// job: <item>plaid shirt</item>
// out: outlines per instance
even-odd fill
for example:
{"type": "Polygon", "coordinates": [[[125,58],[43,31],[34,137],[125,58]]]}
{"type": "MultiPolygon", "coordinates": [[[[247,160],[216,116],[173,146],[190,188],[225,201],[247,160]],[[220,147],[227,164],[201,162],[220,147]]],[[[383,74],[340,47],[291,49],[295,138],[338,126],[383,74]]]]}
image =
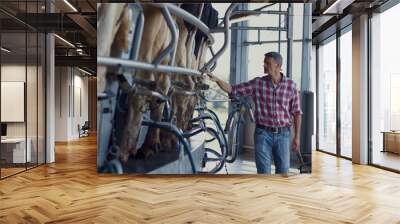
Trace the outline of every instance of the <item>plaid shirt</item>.
{"type": "Polygon", "coordinates": [[[247,82],[232,86],[232,91],[229,95],[230,97],[237,96],[251,96],[255,104],[255,113],[256,123],[262,125],[269,127],[287,127],[292,125],[292,116],[297,115],[301,115],[302,113],[300,106],[299,94],[296,88],[295,82],[281,74],[283,79],[274,87],[271,77],[267,75],[262,77],[255,78],[247,82]]]}

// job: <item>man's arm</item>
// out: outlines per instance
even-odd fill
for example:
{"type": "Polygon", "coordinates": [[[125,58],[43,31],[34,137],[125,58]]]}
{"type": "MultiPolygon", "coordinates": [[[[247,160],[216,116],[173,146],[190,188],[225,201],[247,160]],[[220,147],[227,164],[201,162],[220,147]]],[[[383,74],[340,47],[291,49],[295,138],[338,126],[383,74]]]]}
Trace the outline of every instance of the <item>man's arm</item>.
{"type": "Polygon", "coordinates": [[[229,97],[240,96],[251,96],[255,93],[256,85],[256,79],[252,79],[252,80],[235,85],[232,85],[226,82],[211,74],[208,74],[211,80],[216,82],[221,89],[229,94],[229,97]]]}
{"type": "Polygon", "coordinates": [[[293,149],[299,151],[300,147],[300,139],[301,121],[301,114],[296,114],[298,115],[294,115],[294,123],[295,133],[293,141],[293,149]]]}
{"type": "Polygon", "coordinates": [[[222,90],[229,94],[232,92],[232,86],[228,83],[221,79],[220,79],[217,77],[209,73],[207,74],[213,82],[214,80],[222,90]]]}
{"type": "Polygon", "coordinates": [[[301,122],[301,117],[302,113],[300,105],[300,100],[299,93],[294,86],[294,96],[291,101],[290,106],[290,112],[293,116],[294,120],[294,131],[295,131],[293,140],[292,145],[293,150],[298,151],[300,150],[300,142],[301,122]]]}

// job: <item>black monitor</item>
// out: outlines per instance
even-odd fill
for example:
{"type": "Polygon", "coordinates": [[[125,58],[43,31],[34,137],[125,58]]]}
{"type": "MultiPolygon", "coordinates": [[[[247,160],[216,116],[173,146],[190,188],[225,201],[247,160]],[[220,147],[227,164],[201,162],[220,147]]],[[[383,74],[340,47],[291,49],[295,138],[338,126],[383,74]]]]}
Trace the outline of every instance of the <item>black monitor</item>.
{"type": "Polygon", "coordinates": [[[7,136],[7,124],[5,123],[1,123],[1,136],[7,136]]]}

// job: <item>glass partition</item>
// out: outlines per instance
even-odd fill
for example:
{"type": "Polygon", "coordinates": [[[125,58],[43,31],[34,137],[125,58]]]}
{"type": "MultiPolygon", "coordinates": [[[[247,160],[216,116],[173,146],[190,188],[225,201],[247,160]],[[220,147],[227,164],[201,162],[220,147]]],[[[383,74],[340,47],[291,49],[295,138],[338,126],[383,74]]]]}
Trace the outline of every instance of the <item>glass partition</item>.
{"type": "Polygon", "coordinates": [[[398,53],[400,49],[398,42],[400,35],[397,29],[397,22],[400,18],[400,5],[398,4],[382,13],[374,15],[371,19],[372,44],[371,49],[372,70],[371,75],[371,121],[372,149],[371,162],[375,165],[399,171],[400,169],[400,102],[398,97],[400,94],[400,66],[398,60],[398,53]]]}
{"type": "Polygon", "coordinates": [[[41,13],[44,9],[45,1],[0,1],[0,7],[2,10],[0,13],[0,44],[1,48],[0,67],[0,75],[1,89],[0,93],[1,129],[0,160],[0,178],[4,178],[17,173],[27,170],[45,162],[45,68],[45,35],[35,28],[25,23],[28,13],[41,13]]]}
{"type": "Polygon", "coordinates": [[[1,104],[0,108],[1,112],[2,136],[1,143],[1,157],[2,161],[1,172],[2,177],[9,176],[22,171],[26,170],[26,162],[31,162],[31,153],[27,139],[26,110],[27,70],[26,59],[27,61],[26,32],[18,33],[13,32],[7,33],[2,32],[1,37],[2,54],[1,59],[1,104]]]}

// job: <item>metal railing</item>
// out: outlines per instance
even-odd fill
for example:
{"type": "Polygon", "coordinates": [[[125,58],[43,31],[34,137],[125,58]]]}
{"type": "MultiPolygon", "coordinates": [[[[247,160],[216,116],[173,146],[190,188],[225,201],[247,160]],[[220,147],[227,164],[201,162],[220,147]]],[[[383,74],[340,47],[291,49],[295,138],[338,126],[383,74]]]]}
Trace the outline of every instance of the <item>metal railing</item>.
{"type": "MultiPolygon", "coordinates": [[[[195,26],[207,36],[207,42],[209,46],[213,45],[215,41],[212,35],[210,28],[199,19],[186,11],[170,3],[152,3],[153,6],[161,8],[162,11],[172,35],[171,41],[168,45],[152,63],[141,62],[137,61],[137,56],[132,60],[123,59],[110,57],[98,56],[97,61],[98,65],[101,65],[125,70],[135,70],[135,69],[151,71],[177,74],[195,76],[200,76],[202,72],[209,71],[215,68],[215,63],[224,52],[229,44],[230,40],[229,30],[230,22],[229,18],[233,10],[238,4],[236,3],[232,3],[227,10],[224,17],[224,28],[219,32],[224,32],[224,44],[200,70],[191,69],[173,66],[171,66],[172,62],[175,57],[178,38],[178,30],[172,19],[171,14],[181,18],[187,22],[195,26]],[[170,62],[169,65],[160,65],[160,62],[169,54],[171,54],[170,62]]],[[[135,33],[135,37],[133,43],[135,47],[134,55],[137,55],[137,45],[141,37],[137,38],[135,33]]],[[[143,24],[140,24],[139,32],[138,35],[142,35],[143,24]]]]}

